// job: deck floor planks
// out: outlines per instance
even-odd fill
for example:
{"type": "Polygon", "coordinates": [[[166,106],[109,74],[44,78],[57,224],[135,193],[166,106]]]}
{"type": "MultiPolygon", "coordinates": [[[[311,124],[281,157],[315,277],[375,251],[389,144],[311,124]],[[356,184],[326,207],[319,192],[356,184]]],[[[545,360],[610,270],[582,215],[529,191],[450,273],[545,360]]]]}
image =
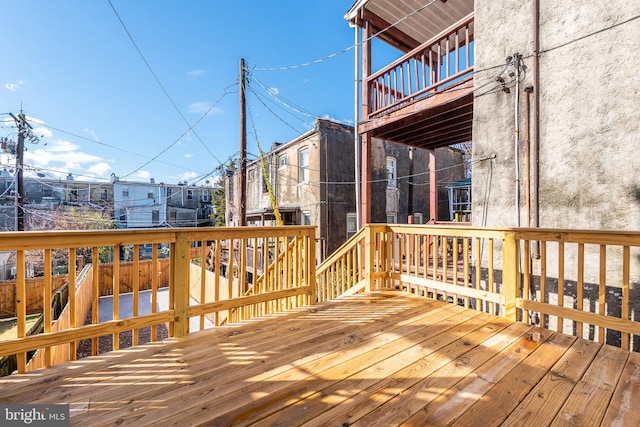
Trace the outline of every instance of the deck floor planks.
{"type": "MultiPolygon", "coordinates": [[[[140,378],[140,383],[133,381],[128,375],[125,381],[120,381],[121,385],[109,388],[107,398],[99,390],[91,396],[92,402],[92,410],[96,410],[101,407],[100,400],[102,398],[107,409],[113,410],[109,402],[119,402],[117,409],[122,409],[122,401],[129,405],[152,394],[158,396],[162,393],[163,388],[172,393],[176,392],[179,382],[184,386],[210,379],[216,371],[224,374],[229,365],[247,365],[263,359],[265,355],[245,355],[247,346],[259,344],[268,348],[272,351],[280,350],[288,346],[287,341],[282,339],[285,335],[289,340],[302,341],[306,338],[315,337],[321,332],[330,339],[331,333],[341,334],[343,330],[350,326],[342,324],[327,327],[326,322],[317,320],[312,322],[302,319],[298,319],[292,323],[290,319],[279,318],[275,324],[272,318],[268,317],[262,327],[267,329],[269,333],[262,333],[263,339],[235,328],[220,335],[228,346],[222,351],[212,354],[211,348],[207,346],[188,346],[194,350],[175,348],[181,352],[174,356],[178,365],[172,370],[164,369],[155,375],[151,373],[140,378]],[[162,387],[152,388],[131,386],[155,384],[154,380],[162,376],[166,377],[175,374],[175,376],[162,387]],[[189,368],[189,381],[180,381],[180,371],[189,368]],[[231,343],[225,341],[237,340],[231,343]]],[[[191,343],[200,341],[200,333],[196,333],[191,343]]],[[[211,340],[210,335],[204,336],[202,339],[211,340]]],[[[379,308],[389,310],[386,305],[379,308]]],[[[375,320],[371,323],[384,321],[375,320]]],[[[108,385],[106,383],[96,385],[108,385]]],[[[404,319],[403,315],[398,318],[404,319]]]]}
{"type": "MultiPolygon", "coordinates": [[[[294,368],[295,364],[308,363],[320,357],[319,347],[324,347],[326,352],[346,351],[360,339],[374,338],[394,325],[386,316],[392,316],[401,324],[411,324],[445,311],[449,317],[462,310],[445,304],[432,302],[422,305],[426,302],[410,304],[392,305],[393,310],[383,317],[380,313],[389,310],[386,304],[375,304],[376,312],[362,321],[356,322],[351,318],[345,326],[342,314],[332,317],[334,321],[340,319],[336,328],[328,321],[329,313],[324,311],[320,314],[324,319],[324,329],[301,339],[289,338],[286,329],[279,328],[279,346],[273,346],[268,342],[257,341],[247,346],[244,351],[258,358],[234,371],[234,374],[229,374],[229,366],[234,364],[231,359],[215,367],[207,360],[203,372],[194,372],[190,370],[192,383],[179,388],[171,384],[150,391],[154,401],[174,401],[177,395],[186,394],[188,399],[182,402],[186,405],[194,406],[214,400],[218,401],[227,394],[236,393],[229,400],[244,402],[246,393],[246,387],[242,388],[247,378],[251,378],[257,387],[264,381],[282,371],[294,368]],[[354,327],[358,327],[356,334],[347,334],[346,330],[352,332],[354,327]],[[294,349],[289,348],[292,342],[298,343],[294,349]],[[216,388],[210,387],[213,382],[216,388]]],[[[147,401],[125,399],[116,410],[108,414],[109,419],[117,414],[122,422],[141,418],[140,412],[148,407],[147,401]]],[[[159,418],[173,415],[173,410],[167,408],[155,410],[142,418],[159,418]]],[[[116,396],[109,396],[106,401],[118,401],[116,396]]],[[[217,344],[216,337],[210,337],[211,345],[217,344]]],[[[93,423],[100,422],[101,418],[96,419],[90,414],[93,423]]],[[[262,331],[268,331],[270,327],[261,325],[262,331]]],[[[186,353],[182,356],[190,359],[191,355],[186,353]]],[[[359,310],[355,307],[356,315],[359,310]]],[[[344,311],[341,307],[340,314],[344,311]]]]}
{"type": "Polygon", "coordinates": [[[390,290],[355,296],[279,314],[107,354],[17,376],[0,378],[0,402],[26,403],[32,396],[42,403],[68,403],[73,399],[71,426],[154,425],[244,425],[255,421],[260,425],[360,425],[364,426],[439,425],[472,421],[487,425],[516,425],[527,419],[531,424],[640,425],[640,354],[559,334],[460,307],[390,290]]]}
{"type": "Polygon", "coordinates": [[[301,364],[277,375],[244,379],[246,385],[240,390],[238,395],[225,396],[213,403],[185,411],[185,415],[195,423],[210,420],[212,413],[216,415],[216,421],[222,425],[241,420],[244,422],[254,416],[264,416],[311,394],[321,388],[323,383],[327,387],[338,378],[348,376],[373,364],[380,358],[384,358],[412,347],[416,342],[440,335],[453,328],[458,324],[480,314],[457,308],[453,310],[440,311],[417,322],[397,328],[391,324],[385,333],[360,342],[355,347],[342,351],[329,353],[322,357],[305,364],[301,364]],[[420,325],[430,325],[430,328],[421,328],[420,325]],[[246,401],[250,392],[251,400],[246,401]]]}
{"type": "Polygon", "coordinates": [[[640,353],[635,352],[630,354],[629,358],[621,379],[615,392],[611,403],[608,408],[602,423],[602,425],[614,425],[618,426],[635,425],[640,418],[640,353]]]}
{"type": "Polygon", "coordinates": [[[563,425],[599,426],[610,403],[611,398],[625,366],[626,362],[630,355],[629,351],[607,345],[603,345],[594,361],[587,370],[582,378],[577,384],[554,420],[554,424],[563,425]]]}
{"type": "MultiPolygon", "coordinates": [[[[349,405],[341,404],[316,419],[312,420],[314,425],[329,425],[358,424],[366,426],[376,422],[382,425],[397,425],[421,409],[429,402],[433,400],[445,390],[450,388],[503,349],[530,331],[532,327],[519,323],[508,326],[482,343],[459,356],[451,359],[447,364],[422,378],[415,384],[393,395],[387,395],[388,401],[371,398],[364,402],[355,395],[349,405]]],[[[431,359],[425,358],[424,363],[431,363],[431,359]]]]}
{"type": "Polygon", "coordinates": [[[513,369],[506,375],[486,393],[480,397],[477,402],[453,423],[454,426],[475,426],[500,425],[518,405],[519,403],[556,363],[558,359],[564,355],[577,338],[561,334],[554,334],[519,364],[517,369],[513,369]]]}
{"type": "Polygon", "coordinates": [[[578,339],[571,347],[558,361],[545,376],[503,423],[503,427],[510,426],[516,427],[528,424],[543,426],[550,425],[563,404],[572,391],[575,385],[583,375],[594,359],[601,346],[600,343],[578,339]]]}
{"type": "MultiPolygon", "coordinates": [[[[339,371],[336,380],[331,382],[329,386],[251,425],[259,426],[278,425],[290,425],[296,422],[306,422],[328,410],[331,406],[338,405],[354,394],[364,396],[364,392],[389,378],[415,377],[416,372],[416,360],[421,361],[433,356],[431,363],[417,363],[423,369],[436,368],[439,364],[444,365],[453,350],[472,345],[474,341],[495,333],[494,328],[486,328],[492,317],[482,315],[464,321],[447,331],[425,341],[417,343],[412,347],[385,359],[380,359],[374,364],[350,376],[344,376],[339,371]],[[481,337],[474,338],[473,333],[481,337]]],[[[246,419],[249,423],[254,420],[246,419]]],[[[245,423],[244,418],[241,425],[245,423]]]]}
{"type": "Polygon", "coordinates": [[[536,330],[540,335],[538,342],[531,339],[532,334],[524,336],[496,355],[454,386],[438,396],[434,401],[428,404],[421,410],[408,419],[403,425],[412,426],[437,425],[448,425],[452,423],[481,397],[504,377],[515,368],[529,355],[553,334],[551,331],[537,328],[536,330]]]}
{"type": "MultiPolygon", "coordinates": [[[[136,394],[132,385],[136,384],[132,376],[127,375],[130,363],[138,367],[136,374],[140,374],[142,369],[150,369],[154,365],[162,370],[157,370],[158,374],[166,375],[170,373],[166,365],[166,360],[174,359],[178,361],[182,359],[186,349],[193,349],[188,353],[191,361],[200,353],[207,356],[212,364],[210,348],[201,345],[201,339],[210,340],[209,336],[193,333],[188,341],[184,342],[171,339],[117,352],[109,353],[78,362],[86,365],[73,373],[84,373],[66,378],[58,372],[65,367],[54,367],[48,370],[41,370],[34,374],[27,374],[44,384],[54,380],[59,387],[55,390],[68,401],[72,401],[72,390],[75,382],[78,387],[87,386],[79,391],[80,401],[86,401],[90,389],[99,395],[102,386],[110,385],[108,393],[115,393],[115,385],[111,381],[124,376],[123,387],[127,402],[136,394]],[[105,359],[114,362],[98,372],[91,372],[96,362],[105,359]],[[145,360],[144,366],[138,361],[145,360]],[[172,354],[177,349],[180,354],[172,354]]],[[[282,342],[283,332],[298,331],[298,336],[292,336],[291,339],[299,339],[310,333],[327,330],[326,321],[316,319],[313,323],[303,317],[309,312],[320,313],[336,304],[328,304],[315,308],[308,308],[286,315],[271,315],[262,320],[261,327],[268,329],[268,333],[263,332],[257,337],[255,331],[262,330],[244,326],[222,327],[214,333],[229,347],[225,353],[234,354],[230,346],[235,345],[235,351],[244,351],[245,346],[259,343],[267,345],[270,339],[282,342]]],[[[26,396],[19,386],[12,385],[13,397],[22,403],[26,397],[33,403],[39,403],[41,399],[49,401],[59,396],[42,387],[39,394],[32,392],[26,396]]],[[[396,314],[398,309],[407,305],[389,300],[380,306],[381,312],[392,310],[388,314],[396,314]]],[[[153,370],[147,376],[141,376],[141,381],[147,384],[153,384],[153,370]]],[[[355,313],[367,302],[357,300],[351,307],[355,313]]],[[[178,363],[175,371],[184,370],[188,365],[183,361],[178,363]]],[[[3,396],[4,401],[8,403],[12,402],[10,394],[6,392],[3,396]]],[[[348,328],[348,325],[340,324],[335,329],[348,328]]],[[[152,393],[156,390],[144,387],[145,391],[152,393]]],[[[175,378],[170,384],[179,382],[179,378],[175,378]]],[[[412,317],[400,316],[400,319],[409,319],[412,317]]],[[[5,378],[10,381],[16,376],[5,378]]],[[[116,399],[112,402],[122,402],[116,399]]]]}

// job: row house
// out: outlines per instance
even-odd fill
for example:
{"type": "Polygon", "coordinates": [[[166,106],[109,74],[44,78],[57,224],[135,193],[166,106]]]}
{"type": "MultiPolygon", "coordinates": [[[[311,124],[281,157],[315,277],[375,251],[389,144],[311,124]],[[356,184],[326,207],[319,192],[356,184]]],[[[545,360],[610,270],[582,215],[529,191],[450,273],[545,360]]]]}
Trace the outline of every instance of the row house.
{"type": "MultiPolygon", "coordinates": [[[[269,194],[269,185],[275,198],[276,207],[285,225],[317,225],[318,255],[320,259],[332,252],[358,230],[356,202],[354,127],[323,119],[316,119],[314,129],[291,141],[283,144],[275,144],[270,152],[264,154],[264,163],[259,159],[246,163],[246,225],[276,225],[274,207],[269,194]]],[[[374,222],[421,223],[429,220],[429,175],[428,152],[383,140],[377,139],[373,142],[374,152],[371,161],[371,184],[374,189],[370,195],[374,213],[374,222]]],[[[446,184],[465,177],[462,153],[457,150],[443,148],[437,166],[445,171],[445,180],[438,187],[446,197],[446,184]]],[[[231,227],[240,224],[240,170],[230,171],[226,181],[226,224],[231,227]]],[[[440,206],[443,216],[448,216],[448,206],[446,202],[440,206]]]]}
{"type": "Polygon", "coordinates": [[[212,225],[211,215],[213,211],[211,200],[212,188],[208,187],[188,185],[186,183],[174,184],[156,183],[153,178],[148,182],[122,181],[117,176],[112,176],[114,192],[114,218],[119,228],[145,228],[166,226],[171,227],[200,227],[212,225]]]}
{"type": "MultiPolygon", "coordinates": [[[[472,0],[358,0],[344,17],[355,29],[357,39],[362,41],[355,67],[362,70],[361,114],[356,123],[362,139],[362,176],[370,176],[372,141],[379,138],[429,150],[454,144],[472,145],[472,182],[461,182],[448,188],[459,195],[453,202],[470,205],[473,226],[563,228],[602,230],[640,230],[640,183],[637,172],[640,168],[640,109],[636,70],[640,68],[637,35],[640,31],[640,1],[601,2],[594,0],[567,2],[472,0]],[[372,64],[380,64],[381,44],[396,48],[399,57],[374,70],[372,64]]],[[[533,287],[547,286],[542,301],[561,297],[554,292],[564,281],[584,293],[585,302],[576,294],[563,294],[567,304],[588,304],[587,299],[597,300],[600,293],[613,300],[620,297],[620,287],[637,288],[640,283],[640,254],[631,249],[624,272],[610,270],[607,265],[622,265],[623,249],[607,252],[605,261],[593,262],[603,249],[597,244],[580,246],[567,243],[550,249],[561,254],[567,264],[582,265],[581,271],[564,271],[557,260],[545,261],[543,243],[534,241],[529,249],[533,287]]],[[[372,190],[371,180],[362,179],[364,222],[370,219],[374,208],[368,204],[372,190]]],[[[635,304],[633,317],[640,311],[640,304],[635,304]]]]}
{"type": "MultiPolygon", "coordinates": [[[[152,179],[148,182],[122,181],[112,173],[110,182],[83,181],[75,179],[70,173],[65,179],[50,179],[39,177],[24,177],[24,205],[25,219],[32,215],[42,215],[59,207],[82,207],[105,211],[112,215],[118,228],[141,228],[167,226],[174,227],[195,227],[210,226],[213,209],[211,202],[212,187],[187,185],[186,183],[174,184],[157,183],[152,179]]],[[[17,200],[13,175],[5,170],[0,172],[0,227],[4,230],[15,230],[15,208],[17,200]]]]}

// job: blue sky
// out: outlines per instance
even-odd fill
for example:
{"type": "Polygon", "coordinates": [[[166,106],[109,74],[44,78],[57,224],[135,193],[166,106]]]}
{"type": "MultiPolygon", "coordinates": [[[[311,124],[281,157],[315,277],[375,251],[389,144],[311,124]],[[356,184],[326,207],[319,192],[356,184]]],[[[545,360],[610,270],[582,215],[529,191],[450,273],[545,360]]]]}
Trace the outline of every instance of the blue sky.
{"type": "MultiPolygon", "coordinates": [[[[100,0],[0,0],[0,37],[3,46],[0,73],[0,137],[16,138],[8,112],[19,113],[21,107],[42,139],[38,145],[26,144],[25,162],[29,174],[41,173],[50,178],[65,177],[70,171],[78,180],[106,180],[113,173],[127,180],[186,181],[193,183],[205,177],[239,151],[238,71],[240,58],[244,58],[252,71],[247,101],[263,149],[268,150],[274,141],[286,142],[309,130],[314,118],[277,103],[273,96],[295,103],[295,110],[352,124],[353,106],[354,50],[309,66],[275,71],[258,69],[294,66],[320,59],[353,45],[354,33],[343,17],[352,4],[352,0],[236,0],[232,2],[213,0],[100,0]],[[198,124],[190,131],[184,120],[198,124]],[[117,16],[123,20],[133,42],[117,16]]],[[[248,158],[258,154],[252,124],[248,119],[248,158]]],[[[1,167],[13,168],[14,157],[0,156],[1,167]]]]}

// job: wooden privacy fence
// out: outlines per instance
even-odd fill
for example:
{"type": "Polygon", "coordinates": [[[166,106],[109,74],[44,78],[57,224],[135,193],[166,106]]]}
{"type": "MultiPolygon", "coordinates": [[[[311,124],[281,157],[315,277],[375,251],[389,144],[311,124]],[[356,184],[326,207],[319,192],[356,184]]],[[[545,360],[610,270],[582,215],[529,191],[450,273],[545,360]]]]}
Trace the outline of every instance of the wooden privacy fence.
{"type": "Polygon", "coordinates": [[[98,337],[112,335],[112,350],[119,350],[120,333],[131,331],[132,345],[138,345],[140,328],[150,327],[152,340],[157,339],[158,325],[167,325],[170,337],[190,334],[190,318],[200,319],[200,328],[204,327],[206,315],[215,326],[228,322],[231,316],[235,321],[278,312],[315,302],[315,228],[306,226],[282,227],[202,228],[195,229],[79,231],[1,233],[0,250],[16,250],[17,339],[0,341],[0,356],[16,354],[19,373],[27,371],[27,352],[40,349],[46,367],[55,363],[57,351],[74,359],[76,342],[91,339],[93,356],[98,354],[98,337]],[[112,320],[98,322],[98,310],[92,310],[89,324],[83,326],[79,317],[85,310],[87,297],[92,307],[97,307],[102,285],[99,270],[94,268],[82,275],[83,280],[76,282],[76,272],[69,273],[69,295],[68,312],[69,326],[60,320],[54,328],[50,307],[44,306],[44,333],[26,337],[26,304],[25,251],[42,250],[44,259],[44,300],[51,300],[51,258],[53,249],[64,248],[68,249],[70,265],[75,265],[77,248],[91,248],[91,265],[98,265],[99,248],[107,246],[114,253],[111,281],[113,297],[112,320]],[[141,296],[142,274],[131,274],[131,307],[126,310],[120,304],[121,289],[120,280],[129,263],[119,261],[120,249],[124,244],[132,247],[132,272],[140,272],[143,268],[139,255],[142,247],[152,247],[150,268],[151,292],[144,298],[149,308],[145,311],[141,296]],[[163,266],[159,258],[159,244],[170,249],[166,267],[169,287],[167,307],[161,307],[159,291],[163,266]],[[212,271],[200,267],[208,255],[211,259],[212,271]],[[235,254],[223,262],[223,251],[235,254]],[[261,256],[246,256],[257,252],[261,256]]]}
{"type": "MultiPolygon", "coordinates": [[[[169,286],[170,272],[170,258],[160,258],[155,261],[151,260],[139,260],[135,269],[133,261],[121,262],[119,264],[120,275],[118,280],[119,286],[119,293],[126,293],[133,292],[134,286],[134,277],[137,277],[139,284],[139,290],[148,290],[152,288],[152,281],[151,274],[157,274],[157,287],[165,287],[169,286]],[[157,265],[154,269],[154,261],[157,265]]],[[[113,295],[113,281],[114,263],[107,264],[99,264],[99,270],[98,279],[100,287],[100,296],[113,295]]]]}
{"type": "MultiPolygon", "coordinates": [[[[138,276],[141,290],[149,290],[152,286],[151,276],[153,269],[152,260],[140,260],[136,272],[132,261],[120,263],[119,293],[133,292],[134,275],[138,276]]],[[[44,297],[44,277],[26,279],[26,294],[27,314],[42,313],[44,297]]],[[[0,282],[0,317],[16,317],[16,281],[11,281],[0,282]]],[[[101,264],[98,269],[98,281],[100,285],[99,296],[113,295],[113,263],[101,264]]],[[[169,283],[169,258],[161,258],[156,261],[158,265],[158,287],[167,287],[169,283]]],[[[68,281],[68,274],[63,275],[54,275],[51,282],[52,286],[52,293],[56,292],[68,281]]]]}
{"type": "MultiPolygon", "coordinates": [[[[26,308],[27,314],[41,313],[43,310],[44,283],[44,277],[30,278],[25,280],[26,304],[26,308]]],[[[16,281],[4,281],[0,283],[0,318],[11,317],[16,317],[16,281]]],[[[51,284],[52,288],[49,290],[53,293],[57,292],[68,280],[68,275],[56,275],[52,277],[51,284]]]]}
{"type": "Polygon", "coordinates": [[[318,267],[318,296],[322,301],[347,292],[393,288],[455,303],[474,309],[501,315],[512,320],[533,323],[565,333],[640,351],[640,232],[521,229],[493,229],[483,228],[401,225],[368,225],[318,267]],[[541,257],[533,256],[538,251],[541,257]]]}
{"type": "MultiPolygon", "coordinates": [[[[69,299],[74,298],[75,304],[67,304],[56,321],[51,322],[51,313],[45,314],[44,331],[46,333],[65,330],[83,325],[91,308],[92,298],[92,264],[86,265],[75,281],[75,286],[70,286],[69,299]],[[72,293],[75,288],[75,294],[72,293]]],[[[48,347],[38,350],[29,361],[25,370],[30,371],[66,362],[76,358],[76,348],[77,342],[70,342],[72,343],[48,347]]]]}

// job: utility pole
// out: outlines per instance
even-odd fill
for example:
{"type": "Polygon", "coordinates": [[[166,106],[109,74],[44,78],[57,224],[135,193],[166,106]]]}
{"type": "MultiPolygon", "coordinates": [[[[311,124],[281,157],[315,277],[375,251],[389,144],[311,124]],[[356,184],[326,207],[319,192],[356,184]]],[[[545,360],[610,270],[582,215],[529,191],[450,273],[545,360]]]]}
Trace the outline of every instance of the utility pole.
{"type": "Polygon", "coordinates": [[[240,96],[240,186],[239,224],[239,226],[246,226],[246,167],[247,163],[246,152],[247,143],[246,126],[246,89],[245,66],[245,61],[241,57],[240,62],[239,90],[240,96]]]}
{"type": "Polygon", "coordinates": [[[20,113],[17,117],[12,113],[10,113],[18,128],[18,137],[16,149],[16,169],[15,194],[15,225],[16,231],[24,231],[24,209],[23,211],[25,197],[24,190],[23,162],[24,154],[24,143],[25,133],[29,133],[30,138],[34,138],[31,134],[32,126],[26,121],[24,113],[20,113]]]}

